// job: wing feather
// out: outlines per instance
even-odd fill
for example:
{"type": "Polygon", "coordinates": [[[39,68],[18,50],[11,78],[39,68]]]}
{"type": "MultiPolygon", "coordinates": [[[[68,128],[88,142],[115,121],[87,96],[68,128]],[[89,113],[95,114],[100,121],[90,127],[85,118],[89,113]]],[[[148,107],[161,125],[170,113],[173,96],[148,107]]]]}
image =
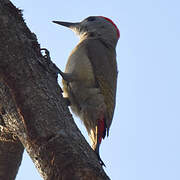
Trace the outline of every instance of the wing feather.
{"type": "Polygon", "coordinates": [[[117,71],[116,54],[115,50],[111,47],[108,48],[108,47],[105,43],[98,39],[88,39],[88,41],[84,41],[82,42],[87,44],[85,46],[87,49],[87,54],[89,59],[92,64],[93,69],[97,86],[98,87],[99,87],[101,92],[104,96],[104,100],[107,108],[106,116],[106,124],[108,131],[111,124],[114,112],[116,96],[117,76],[117,71]]]}

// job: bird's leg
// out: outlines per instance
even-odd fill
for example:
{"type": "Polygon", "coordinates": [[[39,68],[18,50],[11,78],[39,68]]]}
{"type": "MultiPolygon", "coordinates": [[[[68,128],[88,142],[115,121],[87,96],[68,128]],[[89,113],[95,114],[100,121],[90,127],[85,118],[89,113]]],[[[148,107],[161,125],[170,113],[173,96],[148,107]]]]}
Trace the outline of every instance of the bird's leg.
{"type": "MultiPolygon", "coordinates": [[[[75,79],[73,75],[69,73],[65,73],[60,70],[52,61],[50,57],[50,53],[49,52],[46,48],[42,48],[41,51],[44,51],[45,55],[43,57],[47,60],[46,63],[46,64],[42,62],[39,63],[48,70],[53,71],[51,72],[55,72],[55,74],[60,74],[65,81],[67,81],[67,83],[74,81],[75,79]]],[[[68,98],[64,98],[65,101],[68,107],[69,105],[70,107],[71,103],[68,98]]]]}
{"type": "Polygon", "coordinates": [[[44,51],[44,54],[46,54],[41,56],[47,61],[42,60],[44,61],[39,60],[40,63],[47,71],[52,72],[57,75],[58,75],[59,71],[61,71],[52,61],[50,57],[50,55],[49,51],[45,48],[41,48],[41,51],[44,51]]]}
{"type": "Polygon", "coordinates": [[[70,82],[74,81],[77,79],[72,75],[74,74],[69,73],[65,73],[60,70],[51,60],[49,51],[45,48],[42,48],[41,51],[44,51],[45,55],[43,57],[49,61],[50,66],[53,66],[49,68],[54,70],[52,71],[56,71],[55,72],[60,74],[65,81],[70,82]]]}
{"type": "Polygon", "coordinates": [[[63,97],[65,102],[68,107],[69,105],[70,107],[71,103],[68,97],[63,97]]]}
{"type": "Polygon", "coordinates": [[[59,73],[65,81],[69,83],[77,80],[73,74],[71,73],[66,73],[62,72],[59,68],[59,73]]]}

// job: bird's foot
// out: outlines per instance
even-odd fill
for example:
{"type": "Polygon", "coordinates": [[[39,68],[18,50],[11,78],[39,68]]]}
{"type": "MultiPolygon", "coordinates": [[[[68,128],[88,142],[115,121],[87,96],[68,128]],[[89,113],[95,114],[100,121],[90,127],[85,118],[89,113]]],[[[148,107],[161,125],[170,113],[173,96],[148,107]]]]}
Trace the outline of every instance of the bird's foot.
{"type": "Polygon", "coordinates": [[[56,74],[60,74],[65,81],[70,82],[74,81],[75,79],[75,77],[70,73],[65,73],[60,70],[51,60],[49,51],[45,48],[41,48],[41,51],[44,51],[45,56],[44,54],[43,57],[48,61],[49,65],[49,69],[52,69],[50,70],[56,73],[56,74]]]}
{"type": "Polygon", "coordinates": [[[52,62],[50,55],[50,52],[45,48],[41,48],[41,51],[44,51],[44,53],[42,53],[43,58],[47,61],[40,61],[40,64],[44,66],[46,69],[47,70],[50,72],[52,72],[56,74],[57,76],[59,72],[60,74],[61,70],[52,62]]]}
{"type": "Polygon", "coordinates": [[[46,49],[46,48],[42,48],[39,50],[44,51],[44,53],[43,57],[46,59],[51,60],[49,50],[46,49]]]}
{"type": "Polygon", "coordinates": [[[68,99],[70,98],[65,97],[63,98],[67,106],[70,106],[71,104],[70,100],[68,99]]]}

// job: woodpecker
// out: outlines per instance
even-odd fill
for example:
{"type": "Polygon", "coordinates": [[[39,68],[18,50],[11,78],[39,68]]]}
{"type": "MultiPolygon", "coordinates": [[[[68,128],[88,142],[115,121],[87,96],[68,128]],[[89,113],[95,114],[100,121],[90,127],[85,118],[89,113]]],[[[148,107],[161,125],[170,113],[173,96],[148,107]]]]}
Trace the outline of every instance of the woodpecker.
{"type": "Polygon", "coordinates": [[[65,72],[61,72],[63,87],[64,97],[68,98],[72,112],[79,116],[86,128],[91,140],[92,148],[95,152],[101,165],[105,165],[104,164],[100,157],[99,152],[99,147],[103,138],[104,139],[106,135],[109,136],[109,129],[111,125],[115,107],[116,93],[117,80],[117,76],[116,47],[118,40],[120,37],[120,32],[117,27],[113,21],[106,17],[100,16],[90,16],[82,21],[74,23],[70,22],[54,21],[52,22],[69,28],[77,34],[80,38],[80,40],[76,47],[73,49],[69,57],[66,65],[65,72]]]}

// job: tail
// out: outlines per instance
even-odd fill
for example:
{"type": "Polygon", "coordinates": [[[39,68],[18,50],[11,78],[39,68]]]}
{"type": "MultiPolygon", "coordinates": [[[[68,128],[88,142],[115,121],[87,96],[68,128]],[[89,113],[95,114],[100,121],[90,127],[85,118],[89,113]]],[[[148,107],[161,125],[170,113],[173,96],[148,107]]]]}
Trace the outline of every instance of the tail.
{"type": "Polygon", "coordinates": [[[101,144],[97,144],[95,151],[96,154],[99,162],[101,166],[107,167],[106,166],[100,157],[99,152],[99,145],[101,144]]]}
{"type": "Polygon", "coordinates": [[[101,165],[106,167],[104,163],[100,157],[99,152],[99,148],[103,137],[103,139],[104,139],[106,135],[106,131],[107,127],[106,126],[104,116],[102,119],[98,120],[97,133],[97,142],[95,150],[95,152],[101,165]]]}

